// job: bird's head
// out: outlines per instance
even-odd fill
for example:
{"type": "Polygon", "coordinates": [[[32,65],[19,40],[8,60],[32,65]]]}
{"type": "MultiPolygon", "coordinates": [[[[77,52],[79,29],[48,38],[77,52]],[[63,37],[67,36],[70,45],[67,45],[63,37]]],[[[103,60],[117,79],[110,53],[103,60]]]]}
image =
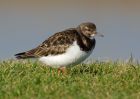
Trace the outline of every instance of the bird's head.
{"type": "Polygon", "coordinates": [[[102,37],[105,36],[101,34],[96,31],[96,25],[94,23],[86,22],[88,23],[83,23],[78,26],[77,28],[80,32],[82,34],[87,37],[91,39],[93,39],[95,35],[97,35],[102,37]]]}

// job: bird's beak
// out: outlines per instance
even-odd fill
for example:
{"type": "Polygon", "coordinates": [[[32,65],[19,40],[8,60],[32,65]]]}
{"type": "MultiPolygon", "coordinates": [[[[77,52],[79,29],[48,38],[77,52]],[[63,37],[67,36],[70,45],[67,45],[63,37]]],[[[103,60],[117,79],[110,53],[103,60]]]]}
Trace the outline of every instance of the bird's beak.
{"type": "Polygon", "coordinates": [[[103,37],[104,37],[104,35],[98,32],[96,32],[96,36],[103,37]]]}
{"type": "Polygon", "coordinates": [[[96,31],[95,30],[91,36],[91,38],[92,40],[95,36],[104,37],[104,35],[96,31]]]}

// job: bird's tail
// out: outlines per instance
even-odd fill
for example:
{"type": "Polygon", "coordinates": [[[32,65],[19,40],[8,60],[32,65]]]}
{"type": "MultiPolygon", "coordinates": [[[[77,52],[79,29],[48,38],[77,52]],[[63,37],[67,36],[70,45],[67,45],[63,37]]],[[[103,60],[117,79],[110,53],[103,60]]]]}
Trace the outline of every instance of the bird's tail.
{"type": "Polygon", "coordinates": [[[16,58],[19,59],[34,58],[36,58],[36,56],[34,54],[35,49],[33,49],[29,51],[16,54],[15,55],[16,58]]]}
{"type": "Polygon", "coordinates": [[[34,58],[34,56],[27,55],[26,52],[22,52],[22,53],[15,54],[15,57],[18,59],[23,59],[30,58],[34,58]]]}

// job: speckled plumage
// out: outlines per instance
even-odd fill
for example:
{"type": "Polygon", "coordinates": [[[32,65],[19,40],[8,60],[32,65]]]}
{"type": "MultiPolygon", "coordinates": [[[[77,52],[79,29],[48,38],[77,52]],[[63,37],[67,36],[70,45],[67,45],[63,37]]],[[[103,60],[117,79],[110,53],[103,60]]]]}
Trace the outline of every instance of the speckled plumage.
{"type": "MultiPolygon", "coordinates": [[[[95,46],[96,41],[95,40],[93,37],[91,40],[91,36],[92,38],[97,32],[96,33],[96,28],[95,24],[91,23],[87,22],[89,23],[84,23],[80,24],[77,28],[73,28],[67,29],[61,32],[56,33],[50,37],[37,47],[31,50],[25,52],[19,53],[15,55],[17,59],[34,58],[48,57],[53,56],[62,55],[68,52],[66,51],[69,50],[70,47],[73,46],[74,42],[76,42],[75,45],[79,46],[79,51],[81,51],[87,53],[93,50],[95,46]]],[[[72,56],[72,55],[70,56],[74,58],[77,56],[72,56]]],[[[70,54],[72,52],[71,50],[70,54]]],[[[74,52],[74,49],[73,50],[74,52]]],[[[77,59],[78,61],[78,58],[77,59]]]]}

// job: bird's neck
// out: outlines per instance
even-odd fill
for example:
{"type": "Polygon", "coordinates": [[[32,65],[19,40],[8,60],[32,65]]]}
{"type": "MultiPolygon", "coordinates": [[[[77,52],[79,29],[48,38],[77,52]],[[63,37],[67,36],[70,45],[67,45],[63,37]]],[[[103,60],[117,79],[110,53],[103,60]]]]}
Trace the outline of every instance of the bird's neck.
{"type": "Polygon", "coordinates": [[[90,38],[84,35],[81,30],[77,28],[78,29],[76,29],[79,35],[80,35],[80,40],[81,38],[80,42],[81,41],[79,44],[83,50],[88,51],[92,49],[93,49],[94,45],[95,47],[95,42],[96,42],[94,38],[90,38]]]}

